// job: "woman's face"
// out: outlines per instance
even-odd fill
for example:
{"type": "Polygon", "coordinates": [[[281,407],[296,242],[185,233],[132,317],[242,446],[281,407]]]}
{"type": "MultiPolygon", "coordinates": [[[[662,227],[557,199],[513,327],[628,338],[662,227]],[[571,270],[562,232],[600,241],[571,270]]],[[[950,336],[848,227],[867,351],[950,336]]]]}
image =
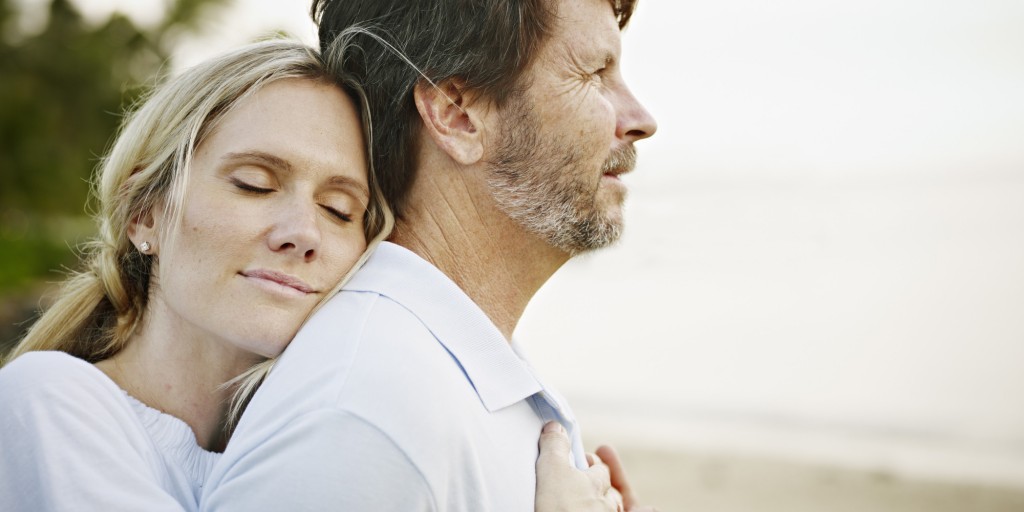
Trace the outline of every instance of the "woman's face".
{"type": "Polygon", "coordinates": [[[160,262],[156,269],[150,314],[162,314],[171,322],[166,328],[226,342],[227,346],[268,357],[279,355],[310,311],[354,264],[367,247],[362,223],[368,201],[367,164],[361,128],[353,102],[336,87],[302,79],[284,79],[265,86],[230,110],[195,152],[179,228],[174,229],[154,211],[154,226],[165,225],[168,236],[156,247],[160,262]]]}

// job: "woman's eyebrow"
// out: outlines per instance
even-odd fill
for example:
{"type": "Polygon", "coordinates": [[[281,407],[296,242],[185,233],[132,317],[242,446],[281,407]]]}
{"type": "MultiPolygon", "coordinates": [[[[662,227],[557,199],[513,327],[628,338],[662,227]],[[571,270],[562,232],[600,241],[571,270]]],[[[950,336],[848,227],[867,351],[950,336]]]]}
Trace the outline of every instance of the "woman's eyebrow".
{"type": "Polygon", "coordinates": [[[328,183],[337,186],[351,190],[361,197],[361,199],[368,200],[369,196],[369,191],[366,185],[361,182],[346,176],[336,175],[329,178],[328,183]]]}
{"type": "Polygon", "coordinates": [[[222,160],[230,162],[237,161],[253,162],[272,169],[288,172],[292,170],[291,164],[286,160],[275,155],[260,151],[246,151],[242,152],[234,152],[223,155],[222,160]]]}

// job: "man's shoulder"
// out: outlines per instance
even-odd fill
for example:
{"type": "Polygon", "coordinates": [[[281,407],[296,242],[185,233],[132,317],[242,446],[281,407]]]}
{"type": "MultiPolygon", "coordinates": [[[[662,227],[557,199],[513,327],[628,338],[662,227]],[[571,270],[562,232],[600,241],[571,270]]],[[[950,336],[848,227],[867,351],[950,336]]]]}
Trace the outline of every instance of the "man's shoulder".
{"type": "Polygon", "coordinates": [[[385,432],[404,438],[412,420],[417,432],[459,436],[458,430],[477,424],[466,417],[487,414],[477,391],[460,362],[446,347],[445,343],[413,309],[395,299],[373,292],[346,291],[333,298],[303,328],[255,398],[253,405],[274,393],[274,415],[291,410],[293,417],[320,409],[330,409],[351,414],[375,425],[385,432]]]}
{"type": "Polygon", "coordinates": [[[413,311],[391,298],[372,291],[343,291],[328,301],[302,327],[279,360],[279,367],[296,366],[326,368],[333,375],[340,378],[345,376],[349,367],[370,354],[377,354],[399,349],[422,345],[422,341],[432,339],[431,331],[413,311]]]}
{"type": "MultiPolygon", "coordinates": [[[[376,450],[394,454],[388,461],[399,461],[422,478],[431,496],[436,497],[439,508],[489,509],[513,499],[532,504],[533,468],[541,422],[527,402],[522,400],[494,412],[489,411],[460,361],[444,344],[453,341],[451,333],[434,332],[440,321],[424,321],[421,309],[380,292],[348,290],[333,298],[307,324],[248,407],[211,484],[231,480],[255,465],[274,467],[281,460],[294,460],[295,446],[308,444],[321,459],[359,466],[382,457],[377,453],[368,454],[370,459],[356,457],[351,448],[332,450],[325,445],[327,438],[336,439],[337,446],[377,446],[376,450]],[[496,460],[502,460],[502,470],[482,471],[496,460]]],[[[461,354],[490,351],[473,336],[461,336],[472,338],[461,354]]],[[[451,311],[456,322],[460,316],[452,304],[437,304],[451,311]]],[[[495,368],[482,366],[477,359],[477,370],[494,372],[495,368]]]]}
{"type": "Polygon", "coordinates": [[[408,366],[410,356],[421,362],[439,357],[424,357],[436,343],[430,332],[416,316],[396,302],[375,292],[346,292],[334,296],[303,326],[254,396],[242,418],[236,436],[259,424],[258,430],[319,410],[346,410],[367,400],[386,396],[388,401],[407,401],[417,388],[402,390],[400,382],[413,372],[423,376],[424,365],[408,366]]]}
{"type": "Polygon", "coordinates": [[[443,340],[412,310],[392,299],[381,295],[367,313],[352,342],[358,344],[358,348],[353,354],[345,376],[344,388],[339,396],[339,403],[348,409],[358,410],[365,407],[377,411],[382,401],[388,404],[387,410],[426,415],[431,411],[446,410],[445,405],[459,405],[462,411],[467,403],[478,404],[479,400],[458,359],[447,350],[443,340]],[[424,409],[426,403],[433,407],[424,409]]]}

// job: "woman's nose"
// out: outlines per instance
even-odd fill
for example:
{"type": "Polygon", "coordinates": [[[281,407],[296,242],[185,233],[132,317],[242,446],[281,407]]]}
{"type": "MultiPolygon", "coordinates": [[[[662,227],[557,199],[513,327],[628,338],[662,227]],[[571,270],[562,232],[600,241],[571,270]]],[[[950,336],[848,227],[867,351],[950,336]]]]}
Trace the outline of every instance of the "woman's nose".
{"type": "Polygon", "coordinates": [[[281,207],[278,213],[278,217],[268,237],[268,241],[271,251],[293,253],[307,261],[315,259],[319,253],[321,241],[321,233],[318,223],[318,213],[315,205],[301,205],[292,203],[281,207]]]}

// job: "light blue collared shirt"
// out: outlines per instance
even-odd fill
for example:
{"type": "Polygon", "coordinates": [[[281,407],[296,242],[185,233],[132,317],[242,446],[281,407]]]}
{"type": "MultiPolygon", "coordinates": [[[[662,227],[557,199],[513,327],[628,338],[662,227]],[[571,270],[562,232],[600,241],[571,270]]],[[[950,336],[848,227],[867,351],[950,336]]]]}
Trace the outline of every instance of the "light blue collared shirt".
{"type": "Polygon", "coordinates": [[[548,420],[559,420],[569,432],[576,466],[586,468],[579,430],[563,399],[541,381],[479,307],[443,273],[413,253],[395,244],[382,243],[356,276],[304,326],[253,399],[205,486],[201,507],[206,511],[295,510],[434,510],[438,511],[533,510],[536,460],[541,426],[548,420]]]}

